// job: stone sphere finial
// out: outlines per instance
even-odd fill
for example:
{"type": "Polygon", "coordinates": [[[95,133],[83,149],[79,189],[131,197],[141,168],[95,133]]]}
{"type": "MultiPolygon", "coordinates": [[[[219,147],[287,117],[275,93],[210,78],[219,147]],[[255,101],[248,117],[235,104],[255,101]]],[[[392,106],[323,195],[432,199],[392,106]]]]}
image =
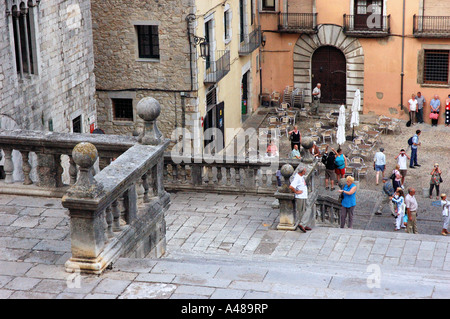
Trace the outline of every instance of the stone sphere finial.
{"type": "Polygon", "coordinates": [[[282,176],[286,178],[290,178],[294,172],[294,169],[292,165],[288,164],[284,164],[281,168],[280,171],[282,176]]]}
{"type": "Polygon", "coordinates": [[[98,157],[98,152],[96,148],[93,144],[86,142],[82,142],[77,144],[74,148],[72,152],[72,157],[75,163],[82,168],[88,169],[93,166],[96,161],[98,157]]]}
{"type": "Polygon", "coordinates": [[[158,128],[156,124],[156,120],[160,114],[161,110],[161,106],[157,100],[151,97],[146,97],[138,102],[137,106],[137,110],[138,116],[144,120],[144,129],[141,135],[138,140],[141,144],[148,145],[159,145],[162,141],[162,135],[158,128]]]}
{"type": "Polygon", "coordinates": [[[301,161],[305,163],[311,163],[314,161],[314,157],[311,153],[310,150],[314,145],[314,140],[310,137],[303,137],[302,140],[301,144],[304,150],[304,154],[302,154],[302,158],[301,161]]]}
{"type": "Polygon", "coordinates": [[[96,148],[93,144],[86,142],[81,142],[75,146],[72,152],[72,159],[79,167],[79,174],[76,183],[67,191],[67,195],[71,197],[86,198],[94,198],[103,194],[103,186],[96,181],[93,177],[92,170],[93,172],[93,166],[98,158],[98,152],[96,148]]]}
{"type": "Polygon", "coordinates": [[[145,121],[155,121],[160,114],[161,110],[161,107],[159,102],[155,99],[151,97],[145,97],[138,102],[137,107],[137,115],[145,121]]]}

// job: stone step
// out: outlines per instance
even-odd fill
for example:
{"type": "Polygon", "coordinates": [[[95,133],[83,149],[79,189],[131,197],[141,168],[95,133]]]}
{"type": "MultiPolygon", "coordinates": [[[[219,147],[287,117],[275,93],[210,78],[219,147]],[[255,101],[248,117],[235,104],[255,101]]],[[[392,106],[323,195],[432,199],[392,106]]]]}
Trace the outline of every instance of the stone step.
{"type": "MultiPolygon", "coordinates": [[[[224,298],[231,299],[252,298],[256,299],[285,298],[440,298],[450,298],[450,274],[447,268],[414,266],[413,255],[422,255],[416,259],[431,260],[427,254],[431,249],[432,243],[449,244],[443,239],[427,235],[404,235],[384,251],[377,244],[371,249],[379,251],[372,260],[356,259],[333,260],[325,256],[317,258],[317,247],[302,247],[305,253],[295,257],[267,255],[225,254],[169,250],[167,257],[159,259],[120,259],[113,267],[112,272],[140,273],[134,281],[135,286],[144,285],[161,285],[169,298],[224,298]],[[406,263],[399,265],[389,261],[400,254],[407,260],[411,257],[411,264],[406,263]],[[415,246],[419,247],[417,253],[412,252],[415,246]],[[403,248],[404,241],[409,242],[403,248]]],[[[325,232],[336,237],[335,249],[343,249],[342,256],[356,256],[365,243],[354,245],[350,239],[344,246],[342,238],[353,239],[356,231],[329,229],[325,232]]],[[[381,243],[393,239],[392,234],[377,231],[375,241],[381,243]]],[[[448,260],[447,248],[444,248],[443,255],[433,257],[448,260]]],[[[285,249],[297,249],[286,243],[285,249]]],[[[146,290],[133,288],[136,293],[146,290]]],[[[125,290],[124,295],[133,293],[125,290]]],[[[314,242],[320,241],[318,235],[314,242]]]]}

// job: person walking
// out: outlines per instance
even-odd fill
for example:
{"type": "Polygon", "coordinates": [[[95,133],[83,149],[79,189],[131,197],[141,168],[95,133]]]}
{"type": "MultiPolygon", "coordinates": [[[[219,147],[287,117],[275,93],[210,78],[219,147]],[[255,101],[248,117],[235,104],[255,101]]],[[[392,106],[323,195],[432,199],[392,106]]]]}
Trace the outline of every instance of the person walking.
{"type": "Polygon", "coordinates": [[[395,193],[395,190],[392,185],[392,181],[390,180],[386,177],[384,177],[383,180],[383,187],[382,191],[383,191],[382,199],[376,212],[375,211],[375,215],[382,215],[382,210],[387,203],[389,206],[390,211],[393,216],[395,216],[394,206],[392,200],[395,193]]]}
{"type": "Polygon", "coordinates": [[[319,83],[318,82],[316,86],[313,90],[312,95],[313,102],[312,106],[311,113],[315,113],[313,114],[318,115],[319,111],[321,94],[321,84],[319,83]]]}
{"type": "Polygon", "coordinates": [[[345,170],[347,166],[347,159],[343,153],[342,149],[340,147],[336,152],[332,147],[332,149],[335,153],[336,156],[335,161],[335,172],[337,176],[337,180],[339,183],[339,180],[345,176],[345,170]]]}
{"type": "Polygon", "coordinates": [[[301,140],[301,134],[299,130],[297,125],[295,125],[292,130],[288,132],[289,137],[291,142],[291,150],[295,149],[294,148],[294,144],[298,146],[298,150],[300,150],[301,140]]]}
{"type": "Polygon", "coordinates": [[[408,188],[408,193],[405,198],[406,210],[406,211],[408,218],[407,227],[406,232],[411,233],[418,234],[418,230],[416,221],[417,217],[417,213],[418,205],[415,196],[415,189],[413,188],[408,188]]]}
{"type": "Polygon", "coordinates": [[[406,208],[404,194],[403,189],[399,188],[396,191],[394,196],[392,200],[396,207],[396,214],[395,231],[397,231],[405,227],[403,224],[404,217],[405,213],[405,206],[406,208]]]}
{"type": "MultiPolygon", "coordinates": [[[[335,190],[334,185],[334,180],[336,179],[335,170],[336,166],[335,165],[335,153],[334,151],[330,151],[327,155],[323,155],[325,156],[323,163],[324,161],[325,169],[325,189],[328,190],[329,188],[329,182],[331,185],[331,191],[335,190]]],[[[326,150],[327,151],[328,150],[328,146],[327,145],[326,150]]]]}
{"type": "Polygon", "coordinates": [[[440,107],[440,105],[441,103],[438,95],[434,95],[434,97],[430,102],[430,116],[432,124],[432,126],[437,126],[438,122],[440,107]]]}
{"type": "Polygon", "coordinates": [[[419,137],[421,134],[421,130],[416,130],[416,134],[412,137],[411,154],[410,161],[410,168],[420,167],[421,165],[420,166],[417,162],[417,154],[418,146],[421,146],[421,143],[419,141],[419,137]]]}
{"type": "Polygon", "coordinates": [[[402,176],[399,170],[399,166],[398,163],[395,167],[395,168],[392,173],[391,177],[393,180],[393,187],[395,191],[398,188],[402,188],[402,186],[401,182],[402,176]]]}
{"type": "Polygon", "coordinates": [[[379,183],[379,177],[380,173],[382,174],[382,178],[384,177],[384,173],[386,168],[386,157],[384,153],[384,148],[380,148],[379,151],[380,152],[376,152],[374,158],[374,168],[376,172],[376,185],[380,184],[379,183]]]}
{"type": "Polygon", "coordinates": [[[434,167],[430,174],[431,175],[430,184],[429,197],[431,200],[432,196],[433,188],[436,188],[436,199],[439,199],[439,190],[440,184],[442,181],[442,180],[441,176],[442,172],[439,167],[439,164],[435,162],[434,167]]]}
{"type": "Polygon", "coordinates": [[[416,112],[417,122],[423,124],[424,123],[423,112],[423,108],[426,102],[425,97],[422,96],[421,92],[418,92],[416,96],[417,104],[417,114],[416,112]]]}
{"type": "Polygon", "coordinates": [[[352,229],[353,221],[353,217],[354,209],[356,205],[356,185],[353,183],[355,179],[351,176],[347,176],[346,183],[342,189],[338,191],[343,194],[343,198],[341,203],[342,207],[341,206],[340,221],[340,228],[344,228],[346,221],[348,215],[348,228],[352,229]]]}
{"type": "Polygon", "coordinates": [[[446,194],[441,194],[442,215],[443,217],[443,228],[441,232],[441,235],[447,236],[448,232],[448,228],[450,221],[450,216],[449,212],[450,208],[450,202],[446,200],[448,199],[447,198],[446,194]]]}
{"type": "Polygon", "coordinates": [[[449,126],[450,124],[450,93],[447,98],[445,104],[446,102],[445,111],[445,126],[449,126]]]}
{"type": "Polygon", "coordinates": [[[401,149],[400,152],[395,158],[396,159],[399,166],[399,170],[402,177],[401,180],[401,185],[404,185],[405,178],[407,174],[407,166],[408,168],[407,160],[411,159],[410,158],[406,153],[404,149],[401,149]]]}
{"type": "Polygon", "coordinates": [[[307,226],[307,221],[311,218],[304,218],[306,210],[306,203],[308,196],[308,190],[306,182],[304,176],[306,173],[306,168],[300,167],[297,174],[295,174],[294,178],[291,183],[289,187],[295,194],[295,205],[298,218],[299,222],[298,227],[302,232],[306,232],[307,230],[311,230],[311,228],[307,226]]]}
{"type": "Polygon", "coordinates": [[[418,102],[417,102],[415,94],[412,94],[411,99],[408,101],[409,105],[409,113],[411,125],[415,125],[416,121],[416,116],[417,106],[418,102]]]}

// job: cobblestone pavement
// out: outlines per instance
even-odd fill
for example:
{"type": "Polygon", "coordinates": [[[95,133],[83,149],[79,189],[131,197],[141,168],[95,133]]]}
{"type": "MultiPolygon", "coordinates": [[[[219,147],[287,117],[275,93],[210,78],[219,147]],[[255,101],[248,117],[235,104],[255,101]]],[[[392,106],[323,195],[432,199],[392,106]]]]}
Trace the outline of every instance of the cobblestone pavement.
{"type": "MultiPolygon", "coordinates": [[[[70,242],[67,211],[61,207],[60,199],[34,198],[15,196],[1,196],[0,201],[0,298],[77,298],[121,298],[222,299],[321,298],[450,298],[450,245],[447,237],[356,229],[315,228],[307,233],[274,230],[279,212],[271,207],[274,198],[261,197],[191,193],[172,194],[172,204],[166,214],[167,228],[167,254],[161,259],[121,259],[101,276],[90,276],[65,273],[63,265],[70,255],[70,242]]],[[[371,225],[374,219],[366,215],[370,222],[366,223],[357,214],[358,224],[371,225]]]]}

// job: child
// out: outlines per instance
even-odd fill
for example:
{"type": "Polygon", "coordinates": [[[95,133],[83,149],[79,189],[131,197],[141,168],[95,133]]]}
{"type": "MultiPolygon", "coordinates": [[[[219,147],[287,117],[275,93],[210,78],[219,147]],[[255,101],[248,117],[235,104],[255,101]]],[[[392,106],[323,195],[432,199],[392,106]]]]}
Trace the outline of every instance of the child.
{"type": "Polygon", "coordinates": [[[441,194],[441,202],[443,210],[442,209],[443,221],[443,228],[441,234],[441,235],[446,236],[448,233],[448,231],[447,231],[450,220],[449,213],[450,202],[448,200],[447,202],[446,194],[441,194]]]}
{"type": "Polygon", "coordinates": [[[404,224],[403,223],[405,212],[405,206],[406,208],[404,197],[404,193],[402,189],[401,188],[397,188],[397,189],[392,200],[396,205],[397,209],[396,208],[396,213],[397,213],[395,225],[396,225],[395,230],[396,231],[400,230],[400,228],[405,228],[404,224]]]}

